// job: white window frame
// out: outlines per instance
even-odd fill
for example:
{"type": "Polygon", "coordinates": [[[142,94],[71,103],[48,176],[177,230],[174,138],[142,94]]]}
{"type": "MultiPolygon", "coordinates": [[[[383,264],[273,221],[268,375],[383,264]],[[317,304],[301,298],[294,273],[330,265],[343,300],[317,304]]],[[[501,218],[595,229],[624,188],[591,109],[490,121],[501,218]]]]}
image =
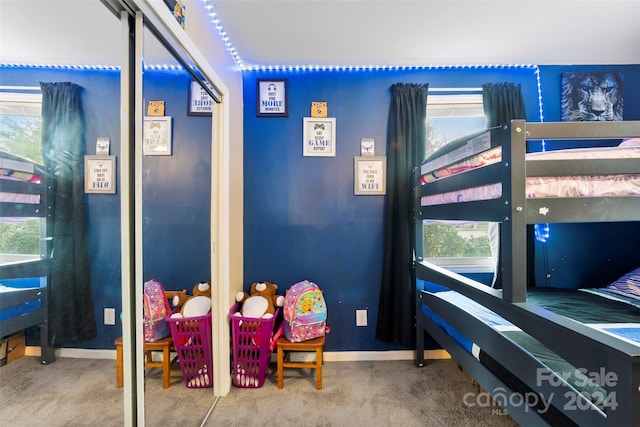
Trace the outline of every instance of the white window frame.
{"type": "MultiPolygon", "coordinates": [[[[42,96],[39,87],[23,86],[0,86],[0,115],[29,116],[41,116],[42,96]],[[16,90],[25,91],[27,92],[15,92],[16,90]]],[[[31,256],[23,254],[7,255],[0,262],[0,266],[36,262],[40,261],[46,257],[46,218],[35,218],[40,220],[40,254],[31,256]]]]}
{"type": "MultiPolygon", "coordinates": [[[[455,93],[462,89],[434,89],[440,94],[429,94],[427,98],[427,125],[430,118],[476,117],[484,117],[484,112],[482,94],[481,89],[467,89],[462,90],[469,93],[455,93]]],[[[424,258],[432,263],[459,273],[495,273],[497,255],[487,257],[478,257],[450,258],[446,257],[436,258],[424,258]]]]}
{"type": "Polygon", "coordinates": [[[37,116],[41,116],[42,94],[40,93],[5,92],[4,90],[37,90],[32,87],[9,86],[11,87],[0,87],[1,91],[0,92],[0,114],[5,115],[16,115],[37,116]]]}

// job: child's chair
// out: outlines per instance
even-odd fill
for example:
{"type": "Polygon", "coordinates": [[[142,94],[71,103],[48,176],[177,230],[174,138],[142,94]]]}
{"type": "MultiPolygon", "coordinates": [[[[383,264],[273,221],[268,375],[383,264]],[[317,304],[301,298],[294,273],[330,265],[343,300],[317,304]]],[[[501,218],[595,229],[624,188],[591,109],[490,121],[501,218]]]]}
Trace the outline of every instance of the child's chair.
{"type": "MultiPolygon", "coordinates": [[[[171,353],[175,353],[175,348],[171,336],[152,342],[145,342],[144,347],[144,352],[145,368],[162,368],[163,372],[163,389],[169,388],[170,384],[170,374],[171,368],[178,360],[178,354],[171,358],[171,353]],[[157,361],[153,360],[153,352],[162,352],[161,360],[157,361]]],[[[114,342],[116,349],[116,383],[118,388],[123,387],[123,360],[122,337],[118,337],[114,342]]],[[[186,295],[186,290],[180,291],[166,291],[167,298],[171,301],[174,296],[182,296],[186,295]]]]}

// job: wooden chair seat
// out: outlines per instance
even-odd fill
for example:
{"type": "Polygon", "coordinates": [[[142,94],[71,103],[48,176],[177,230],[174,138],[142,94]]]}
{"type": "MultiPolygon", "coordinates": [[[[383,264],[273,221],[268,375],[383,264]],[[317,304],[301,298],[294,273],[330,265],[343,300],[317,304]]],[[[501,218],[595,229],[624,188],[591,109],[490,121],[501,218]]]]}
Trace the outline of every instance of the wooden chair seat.
{"type": "MultiPolygon", "coordinates": [[[[163,389],[169,388],[170,384],[170,373],[171,367],[175,364],[178,359],[177,355],[171,358],[171,352],[175,351],[172,338],[171,336],[153,342],[145,342],[144,347],[145,368],[162,368],[163,372],[163,389]],[[162,359],[159,361],[153,361],[152,352],[162,352],[162,359]]],[[[116,381],[118,389],[123,387],[123,360],[122,337],[115,339],[116,353],[116,381]]]]}
{"type": "Polygon", "coordinates": [[[284,385],[284,368],[310,368],[315,369],[316,379],[316,389],[322,390],[322,376],[323,350],[325,342],[325,336],[310,340],[299,342],[292,342],[281,336],[276,340],[277,350],[277,372],[278,382],[277,387],[282,389],[284,385]],[[295,362],[291,361],[291,352],[295,351],[302,352],[315,352],[315,361],[311,362],[295,362]]]}

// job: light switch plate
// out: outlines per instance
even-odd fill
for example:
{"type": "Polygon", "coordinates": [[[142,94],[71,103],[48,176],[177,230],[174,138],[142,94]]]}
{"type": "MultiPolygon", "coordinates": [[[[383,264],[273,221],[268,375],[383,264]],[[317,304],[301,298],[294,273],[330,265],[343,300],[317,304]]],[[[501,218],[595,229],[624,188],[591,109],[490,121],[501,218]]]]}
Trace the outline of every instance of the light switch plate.
{"type": "Polygon", "coordinates": [[[367,326],[367,310],[356,310],[356,326],[367,326]]]}
{"type": "Polygon", "coordinates": [[[104,324],[107,325],[115,325],[115,309],[113,308],[104,308],[104,324]]]}

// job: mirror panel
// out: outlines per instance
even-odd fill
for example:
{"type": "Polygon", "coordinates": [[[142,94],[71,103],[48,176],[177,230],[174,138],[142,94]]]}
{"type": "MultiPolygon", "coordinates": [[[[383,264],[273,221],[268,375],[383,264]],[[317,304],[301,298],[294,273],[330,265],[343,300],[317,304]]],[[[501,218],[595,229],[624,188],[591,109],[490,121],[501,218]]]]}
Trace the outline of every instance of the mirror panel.
{"type": "MultiPolygon", "coordinates": [[[[120,22],[100,1],[84,2],[62,0],[54,2],[2,2],[0,17],[0,64],[2,100],[12,96],[24,103],[18,119],[7,119],[2,108],[0,149],[35,160],[35,171],[42,171],[41,181],[46,188],[37,196],[46,198],[42,220],[36,221],[39,244],[33,245],[33,238],[25,240],[13,233],[2,250],[13,254],[7,265],[0,266],[0,283],[5,284],[9,278],[43,277],[44,290],[26,311],[38,306],[34,313],[47,308],[48,333],[41,334],[44,322],[23,324],[25,355],[2,367],[0,387],[3,425],[77,425],[82,423],[83,405],[94,402],[95,412],[117,424],[124,424],[124,389],[117,387],[114,341],[122,334],[121,316],[120,217],[120,178],[118,168],[121,147],[120,86],[120,22]],[[57,137],[73,127],[43,118],[41,82],[51,88],[50,111],[63,112],[63,103],[57,101],[67,90],[78,95],[82,126],[77,138],[57,137]],[[115,175],[107,181],[114,191],[110,193],[85,192],[85,155],[96,156],[99,140],[105,155],[115,156],[115,175]],[[87,258],[88,279],[76,280],[72,286],[58,273],[52,274],[52,261],[73,266],[70,275],[78,272],[81,258],[87,258]],[[59,231],[63,223],[71,223],[76,231],[84,227],[84,238],[77,240],[78,253],[69,252],[59,231]],[[74,189],[65,198],[84,213],[84,218],[61,213],[63,188],[74,189]],[[45,159],[54,157],[45,148],[50,140],[56,140],[53,152],[66,154],[49,162],[45,159]],[[14,257],[23,254],[40,258],[36,263],[14,257]],[[39,117],[36,125],[24,119],[24,114],[39,117]],[[55,344],[48,353],[46,342],[55,344]],[[64,147],[65,140],[78,142],[64,147]]],[[[0,337],[8,331],[4,317],[0,315],[0,337]]],[[[3,291],[0,295],[1,306],[9,299],[3,291]]],[[[0,184],[0,192],[10,187],[4,179],[0,184]]],[[[32,234],[34,226],[28,225],[25,231],[32,234]]],[[[20,224],[13,219],[1,223],[20,224]]],[[[4,205],[0,214],[6,220],[4,205]]],[[[7,236],[1,231],[0,241],[7,236]]],[[[95,182],[108,183],[101,178],[95,182]]]]}
{"type": "MultiPolygon", "coordinates": [[[[62,0],[54,2],[11,2],[11,8],[3,3],[0,23],[3,48],[1,53],[2,93],[17,92],[23,99],[21,115],[41,110],[26,98],[40,93],[40,82],[72,82],[80,87],[84,118],[84,155],[101,154],[115,156],[115,193],[86,193],[81,190],[76,197],[85,203],[92,314],[96,332],[94,337],[67,341],[56,353],[57,359],[44,366],[36,353],[40,345],[39,325],[31,325],[25,330],[27,356],[4,367],[0,391],[4,406],[11,399],[13,415],[3,413],[3,422],[19,425],[27,412],[35,424],[75,425],[88,396],[100,403],[100,416],[124,425],[125,390],[129,387],[118,388],[116,379],[115,342],[123,333],[123,319],[136,317],[122,302],[121,233],[122,229],[121,206],[123,202],[121,169],[123,138],[120,103],[122,43],[120,39],[121,25],[119,19],[100,2],[78,2],[74,0],[62,0]],[[56,401],[56,411],[47,410],[39,401],[49,402],[56,401]],[[12,386],[18,383],[22,385],[19,390],[12,386]],[[80,15],[84,19],[68,19],[80,15]]],[[[211,138],[211,115],[193,115],[188,106],[192,76],[181,67],[149,31],[144,38],[145,70],[143,80],[144,112],[148,114],[149,100],[164,100],[164,116],[171,116],[170,152],[141,155],[139,173],[142,190],[142,209],[143,277],[160,280],[168,290],[191,289],[197,282],[210,280],[211,138]]],[[[161,369],[140,369],[138,376],[144,379],[144,389],[136,392],[144,398],[147,425],[156,425],[159,416],[164,424],[204,418],[213,400],[212,388],[187,388],[178,363],[173,368],[169,389],[164,389],[161,369]]],[[[51,235],[41,229],[42,219],[29,228],[34,244],[27,250],[16,248],[18,239],[10,239],[15,245],[0,256],[0,264],[16,262],[15,256],[24,253],[36,259],[48,257],[51,235]]],[[[5,281],[23,270],[7,269],[0,265],[0,281],[5,281]]],[[[42,125],[24,122],[27,134],[42,125]]],[[[9,112],[1,102],[0,115],[9,112]]],[[[2,121],[3,136],[8,121],[2,121]]]]}
{"type": "MultiPolygon", "coordinates": [[[[195,285],[211,279],[210,229],[211,207],[211,113],[212,99],[202,95],[199,85],[156,38],[151,30],[144,32],[144,56],[143,93],[144,114],[141,185],[142,201],[142,243],[143,281],[157,280],[168,293],[184,291],[191,296],[195,285]]],[[[196,373],[190,368],[184,376],[179,363],[172,366],[169,389],[162,388],[162,369],[147,370],[144,381],[145,397],[145,418],[148,425],[158,425],[171,420],[188,424],[199,424],[206,414],[213,400],[213,383],[212,366],[193,359],[196,343],[184,345],[182,356],[187,359],[185,365],[191,367],[194,362],[199,366],[196,373]],[[189,402],[189,405],[175,405],[170,402],[189,402]]],[[[210,318],[208,328],[199,321],[197,332],[205,329],[210,337],[210,318]]],[[[170,322],[179,328],[182,323],[170,322]]]]}

